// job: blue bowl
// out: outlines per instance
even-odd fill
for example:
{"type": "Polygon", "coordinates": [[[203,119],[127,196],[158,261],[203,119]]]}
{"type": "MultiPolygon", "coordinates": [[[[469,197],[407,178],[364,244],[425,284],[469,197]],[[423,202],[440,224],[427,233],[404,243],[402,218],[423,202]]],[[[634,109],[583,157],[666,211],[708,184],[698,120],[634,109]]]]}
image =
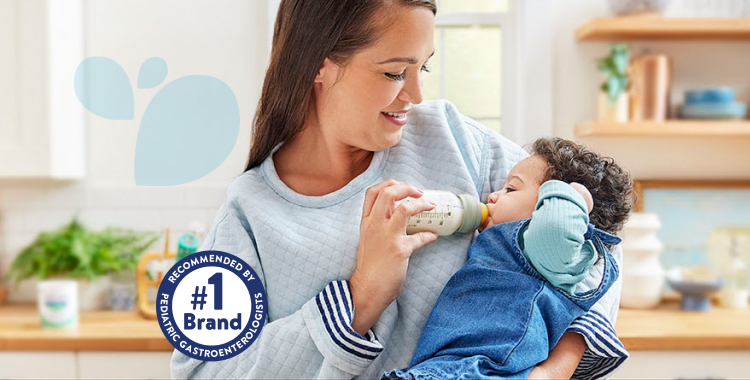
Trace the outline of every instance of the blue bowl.
{"type": "Polygon", "coordinates": [[[695,311],[707,311],[711,309],[711,302],[709,298],[710,294],[721,289],[724,285],[724,280],[721,279],[711,282],[689,281],[677,280],[666,278],[670,287],[682,295],[680,306],[682,310],[695,311]]]}
{"type": "Polygon", "coordinates": [[[683,119],[742,119],[746,117],[746,105],[741,103],[732,102],[730,103],[712,103],[686,104],[680,105],[678,111],[679,117],[683,119]]]}
{"type": "Polygon", "coordinates": [[[690,90],[685,92],[685,104],[691,104],[716,103],[730,103],[734,101],[735,95],[734,89],[727,87],[716,87],[718,88],[713,88],[697,90],[690,90]]]}

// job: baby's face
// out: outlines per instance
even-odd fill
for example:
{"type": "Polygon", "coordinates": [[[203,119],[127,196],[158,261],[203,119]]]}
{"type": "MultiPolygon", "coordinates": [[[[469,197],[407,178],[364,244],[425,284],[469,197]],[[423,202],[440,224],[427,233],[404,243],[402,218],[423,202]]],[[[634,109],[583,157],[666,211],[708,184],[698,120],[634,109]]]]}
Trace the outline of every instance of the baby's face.
{"type": "Polygon", "coordinates": [[[541,157],[534,155],[523,160],[513,167],[502,189],[489,195],[487,204],[489,213],[484,225],[480,226],[480,231],[496,224],[520,220],[532,216],[538,198],[538,194],[547,166],[546,161],[541,157]]]}

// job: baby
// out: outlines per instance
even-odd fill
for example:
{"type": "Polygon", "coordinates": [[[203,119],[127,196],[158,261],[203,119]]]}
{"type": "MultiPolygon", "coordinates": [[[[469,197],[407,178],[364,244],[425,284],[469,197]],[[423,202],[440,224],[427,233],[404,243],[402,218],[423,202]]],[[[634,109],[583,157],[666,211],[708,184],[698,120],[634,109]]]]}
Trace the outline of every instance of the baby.
{"type": "Polygon", "coordinates": [[[454,274],[442,291],[427,321],[408,369],[385,372],[381,378],[429,379],[440,378],[527,377],[533,367],[544,360],[574,320],[583,315],[603,296],[618,276],[618,269],[609,249],[621,241],[613,234],[621,229],[631,209],[633,191],[630,176],[610,158],[603,158],[573,142],[558,138],[535,140],[531,155],[512,169],[502,189],[488,196],[489,215],[469,249],[466,264],[454,274]]]}

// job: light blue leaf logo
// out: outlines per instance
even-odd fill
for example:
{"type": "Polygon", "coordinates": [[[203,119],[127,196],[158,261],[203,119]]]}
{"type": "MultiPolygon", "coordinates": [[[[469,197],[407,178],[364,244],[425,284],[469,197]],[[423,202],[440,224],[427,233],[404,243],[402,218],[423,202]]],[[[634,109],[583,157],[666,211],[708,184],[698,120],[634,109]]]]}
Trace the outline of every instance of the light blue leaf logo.
{"type": "Polygon", "coordinates": [[[81,62],[76,70],[74,81],[75,92],[79,100],[86,109],[100,117],[115,120],[132,120],[134,116],[134,99],[130,82],[124,70],[117,62],[105,57],[90,57],[81,62]]]}
{"type": "Polygon", "coordinates": [[[138,78],[138,89],[146,89],[155,87],[163,82],[167,75],[167,65],[165,60],[159,57],[152,57],[145,61],[140,68],[138,78]]]}
{"type": "Polygon", "coordinates": [[[225,160],[235,145],[239,132],[239,109],[235,96],[229,87],[222,81],[210,76],[194,75],[179,78],[169,83],[156,94],[145,111],[137,138],[135,160],[135,180],[137,185],[174,185],[186,183],[204,176],[212,171],[225,160]]]}
{"type": "MultiPolygon", "coordinates": [[[[233,92],[226,83],[214,77],[202,75],[190,75],[173,80],[160,89],[148,105],[141,121],[137,136],[134,167],[136,186],[169,186],[187,183],[203,177],[217,168],[229,155],[236,143],[239,133],[239,107],[233,92]]],[[[75,81],[76,96],[90,112],[102,117],[115,120],[133,119],[133,96],[130,83],[122,67],[112,60],[102,57],[91,57],[83,61],[76,70],[75,81]]],[[[155,88],[165,80],[167,73],[167,63],[160,57],[151,57],[142,64],[138,76],[138,89],[155,88]]]]}

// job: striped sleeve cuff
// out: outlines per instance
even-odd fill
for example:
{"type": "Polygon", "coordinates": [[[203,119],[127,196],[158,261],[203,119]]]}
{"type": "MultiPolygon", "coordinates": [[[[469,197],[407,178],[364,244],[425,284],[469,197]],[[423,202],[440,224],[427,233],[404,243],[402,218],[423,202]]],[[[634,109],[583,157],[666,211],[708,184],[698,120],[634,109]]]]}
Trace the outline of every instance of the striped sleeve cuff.
{"type": "Polygon", "coordinates": [[[351,327],[354,314],[354,306],[348,280],[330,282],[309,304],[306,321],[313,329],[312,335],[324,355],[346,371],[355,374],[366,368],[383,350],[383,346],[372,329],[368,330],[363,337],[351,327]]]}
{"type": "Polygon", "coordinates": [[[614,329],[606,317],[593,309],[586,314],[580,317],[573,322],[567,331],[572,331],[580,334],[584,337],[587,347],[581,360],[572,377],[576,379],[595,379],[606,378],[628,358],[629,354],[617,336],[614,329]]]}

